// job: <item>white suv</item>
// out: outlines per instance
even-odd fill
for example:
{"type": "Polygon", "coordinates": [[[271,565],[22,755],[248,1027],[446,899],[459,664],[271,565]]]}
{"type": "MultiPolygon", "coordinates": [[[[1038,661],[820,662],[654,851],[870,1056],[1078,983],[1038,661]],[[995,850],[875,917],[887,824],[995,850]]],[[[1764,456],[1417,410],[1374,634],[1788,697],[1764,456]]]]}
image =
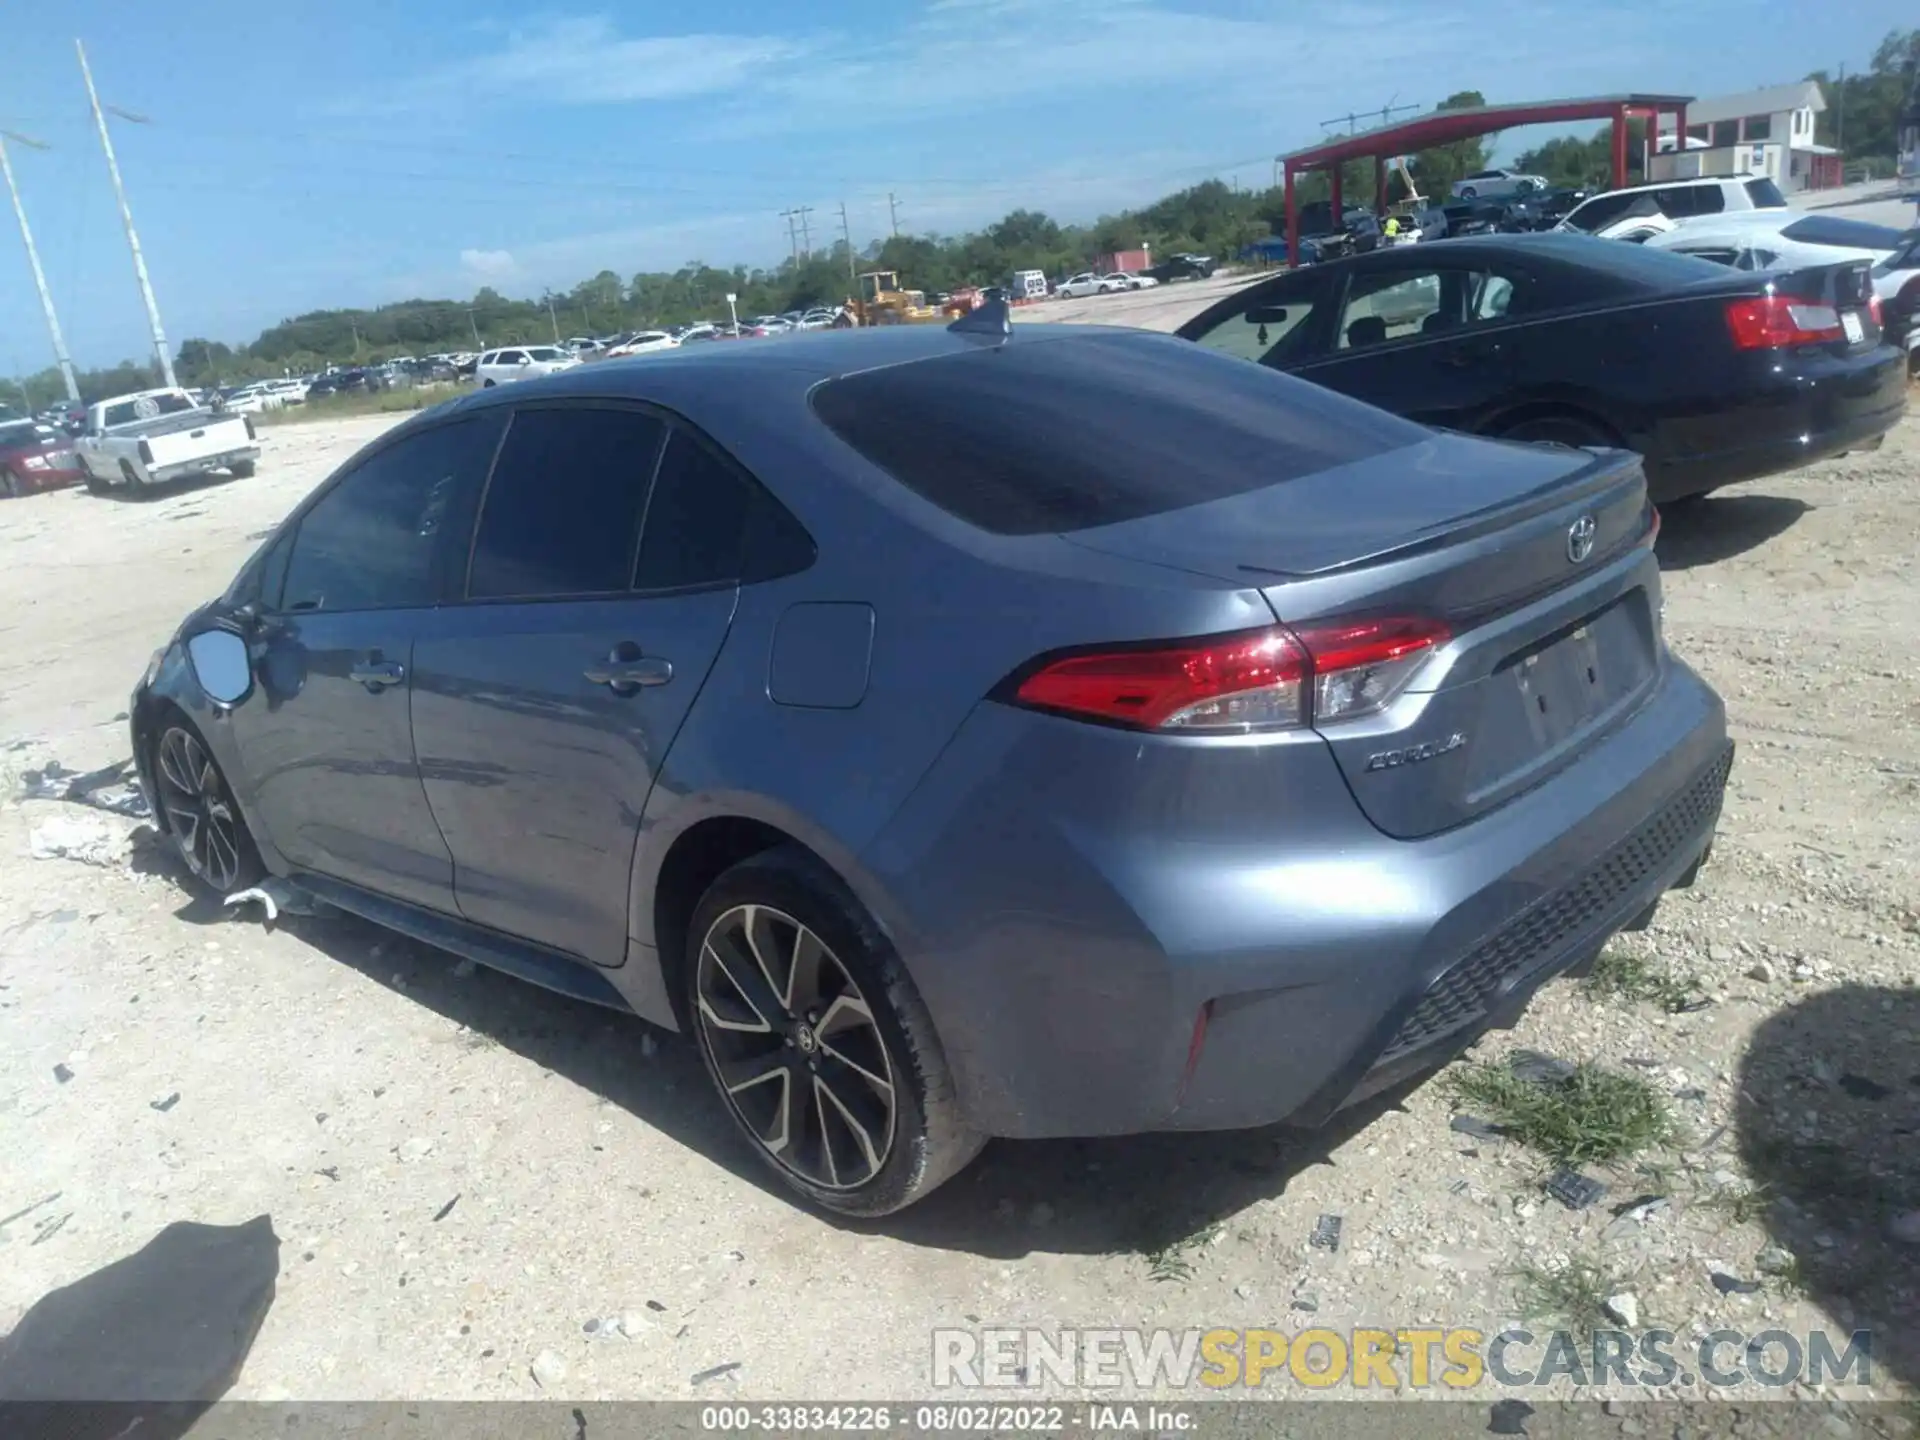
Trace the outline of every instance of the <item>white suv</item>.
{"type": "Polygon", "coordinates": [[[580,363],[578,357],[561,348],[553,346],[524,346],[505,348],[484,353],[478,361],[475,372],[476,378],[483,388],[510,381],[534,378],[551,374],[574,367],[580,363]]]}
{"type": "Polygon", "coordinates": [[[1788,202],[1773,180],[1764,176],[1716,176],[1647,183],[1594,195],[1570,211],[1557,227],[1609,238],[1647,239],[1636,231],[1659,233],[1671,227],[1665,223],[1730,212],[1788,209],[1788,202]]]}

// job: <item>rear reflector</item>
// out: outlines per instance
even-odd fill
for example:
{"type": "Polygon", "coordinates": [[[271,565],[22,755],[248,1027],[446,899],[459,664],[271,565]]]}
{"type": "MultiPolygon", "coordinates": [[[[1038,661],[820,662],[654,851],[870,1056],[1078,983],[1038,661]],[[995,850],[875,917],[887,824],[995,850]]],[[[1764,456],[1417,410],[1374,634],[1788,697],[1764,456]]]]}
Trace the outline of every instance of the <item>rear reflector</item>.
{"type": "Polygon", "coordinates": [[[1398,696],[1432,651],[1451,637],[1446,625],[1422,616],[1347,621],[1292,629],[1283,626],[1183,642],[1082,651],[1036,661],[1012,687],[1011,701],[1020,705],[1139,730],[1221,734],[1295,728],[1353,718],[1382,709],[1398,696]]]}
{"type": "Polygon", "coordinates": [[[1845,337],[1839,314],[1832,306],[1795,300],[1785,296],[1769,295],[1735,300],[1728,304],[1726,316],[1736,347],[1743,350],[1777,348],[1836,341],[1845,337]]]}

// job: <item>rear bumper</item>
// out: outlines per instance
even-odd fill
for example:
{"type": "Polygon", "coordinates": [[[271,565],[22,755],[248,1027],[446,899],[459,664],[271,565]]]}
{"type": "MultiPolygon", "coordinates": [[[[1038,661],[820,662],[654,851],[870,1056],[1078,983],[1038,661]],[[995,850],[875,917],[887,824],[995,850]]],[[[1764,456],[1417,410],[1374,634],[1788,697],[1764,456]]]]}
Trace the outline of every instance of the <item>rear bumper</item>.
{"type": "Polygon", "coordinates": [[[235,465],[257,460],[261,452],[259,445],[249,445],[169,465],[150,468],[145,474],[149,483],[164,483],[172,480],[205,474],[217,470],[230,468],[235,465]]]}
{"type": "Polygon", "coordinates": [[[37,492],[58,489],[81,483],[85,477],[84,471],[77,463],[70,467],[43,469],[17,468],[13,471],[23,492],[37,492]]]}
{"type": "Polygon", "coordinates": [[[1276,784],[1249,757],[1163,763],[1136,737],[982,707],[866,858],[896,909],[888,926],[932,1013],[971,1121],[991,1134],[1031,1137],[1253,1127],[1285,1120],[1308,1123],[1439,1061],[1506,1016],[1546,979],[1587,959],[1699,864],[1715,833],[1730,755],[1721,700],[1683,664],[1668,658],[1656,689],[1635,716],[1550,780],[1478,820],[1418,841],[1393,841],[1360,816],[1326,748],[1301,745],[1276,784]],[[1140,794],[1114,796],[1113,776],[1127,775],[1140,794]]]}
{"type": "Polygon", "coordinates": [[[1656,504],[1800,467],[1849,450],[1871,448],[1903,417],[1907,403],[1904,359],[1892,347],[1881,345],[1856,357],[1809,359],[1799,371],[1757,392],[1750,401],[1707,415],[1670,424],[1648,449],[1647,460],[1649,495],[1656,504]]]}

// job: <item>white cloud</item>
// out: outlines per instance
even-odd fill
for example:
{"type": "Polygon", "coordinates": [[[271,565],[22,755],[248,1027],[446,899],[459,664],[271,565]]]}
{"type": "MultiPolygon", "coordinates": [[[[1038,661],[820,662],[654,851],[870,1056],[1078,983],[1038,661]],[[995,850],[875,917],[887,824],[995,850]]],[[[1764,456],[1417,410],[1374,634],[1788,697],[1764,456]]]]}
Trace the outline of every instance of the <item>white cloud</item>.
{"type": "Polygon", "coordinates": [[[504,249],[487,249],[467,248],[460,252],[460,264],[468,274],[487,280],[503,279],[518,273],[519,266],[513,253],[504,249]]]}
{"type": "Polygon", "coordinates": [[[791,62],[804,55],[808,46],[797,40],[765,35],[697,34],[626,37],[608,17],[562,19],[510,35],[503,49],[457,63],[424,78],[424,87],[484,106],[614,104],[675,99],[736,89],[770,66],[791,62]]]}

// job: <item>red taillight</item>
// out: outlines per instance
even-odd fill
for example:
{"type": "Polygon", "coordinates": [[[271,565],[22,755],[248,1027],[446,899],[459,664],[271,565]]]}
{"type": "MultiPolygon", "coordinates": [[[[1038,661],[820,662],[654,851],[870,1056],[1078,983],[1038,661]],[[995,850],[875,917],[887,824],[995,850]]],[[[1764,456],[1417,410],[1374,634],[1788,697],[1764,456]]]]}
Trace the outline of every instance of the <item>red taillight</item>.
{"type": "Polygon", "coordinates": [[[1735,300],[1728,304],[1726,316],[1736,347],[1744,350],[1778,348],[1839,340],[1844,336],[1839,313],[1832,306],[1803,302],[1776,294],[1735,300]]]}
{"type": "Polygon", "coordinates": [[[1446,625],[1419,616],[1342,622],[1291,629],[1282,626],[1163,645],[1101,649],[1042,661],[1013,690],[1015,703],[1137,729],[1197,733],[1229,733],[1301,727],[1315,722],[1347,719],[1383,708],[1401,692],[1430,651],[1451,637],[1446,625]]]}
{"type": "Polygon", "coordinates": [[[1875,292],[1869,297],[1868,312],[1875,326],[1879,327],[1883,325],[1883,308],[1880,296],[1875,292]]]}

